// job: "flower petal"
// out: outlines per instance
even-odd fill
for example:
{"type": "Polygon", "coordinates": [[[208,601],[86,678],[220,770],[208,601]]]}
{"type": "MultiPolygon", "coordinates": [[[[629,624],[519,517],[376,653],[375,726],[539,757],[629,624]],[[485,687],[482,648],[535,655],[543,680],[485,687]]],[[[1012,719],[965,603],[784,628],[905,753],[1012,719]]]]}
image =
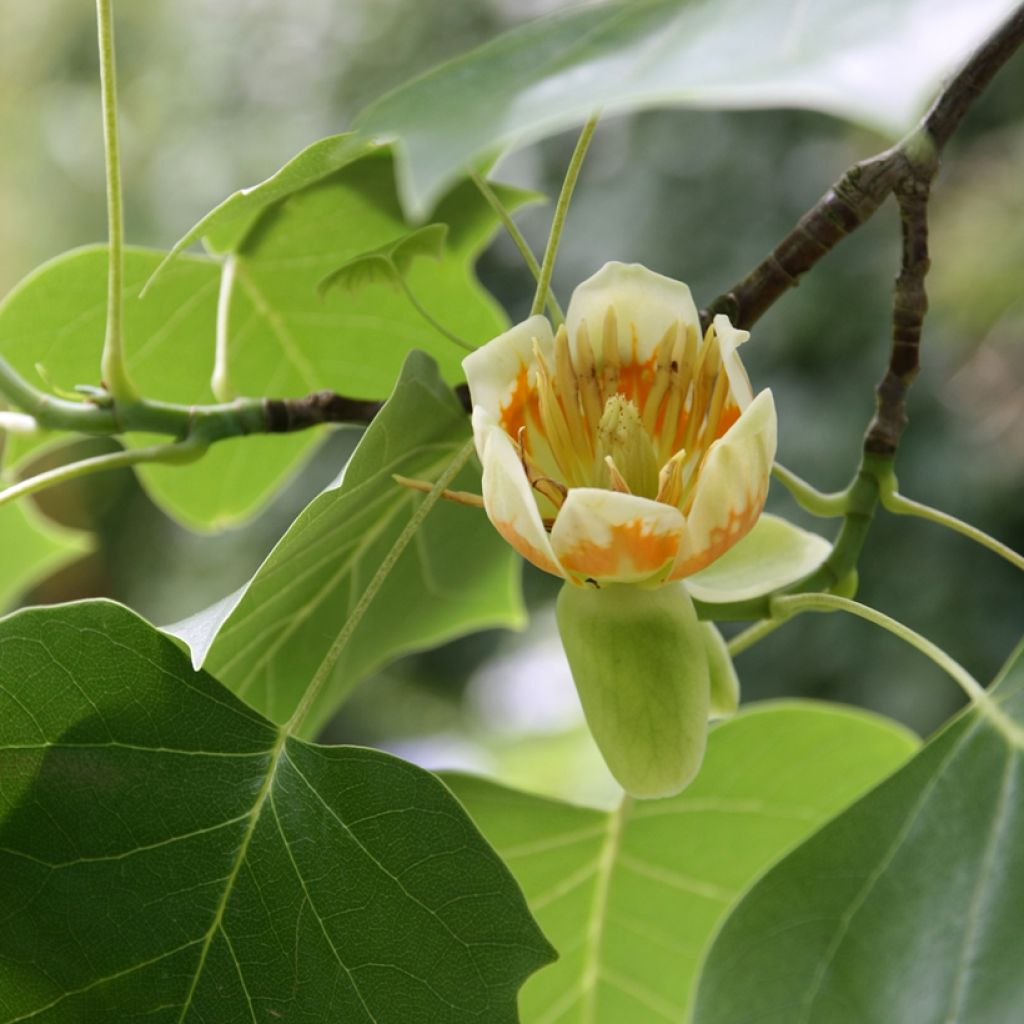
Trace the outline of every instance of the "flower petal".
{"type": "Polygon", "coordinates": [[[669,327],[677,321],[700,332],[698,312],[687,285],[651,271],[641,265],[609,262],[575,289],[567,311],[566,324],[574,355],[579,324],[586,321],[590,339],[599,352],[607,310],[612,307],[616,314],[620,360],[625,364],[648,361],[669,327]]]}
{"type": "Polygon", "coordinates": [[[682,514],[674,507],[634,495],[593,488],[573,488],[569,494],[556,519],[551,535],[551,545],[563,569],[574,577],[602,582],[662,582],[675,562],[686,528],[682,514]]]}
{"type": "Polygon", "coordinates": [[[740,601],[758,597],[793,583],[817,569],[832,550],[830,543],[821,536],[802,529],[779,517],[764,513],[747,535],[719,559],[685,580],[685,585],[694,598],[707,603],[740,601]]]}
{"type": "Polygon", "coordinates": [[[532,391],[535,395],[535,374],[530,371],[534,361],[534,340],[538,343],[541,353],[549,363],[553,360],[554,342],[550,324],[544,316],[533,316],[490,341],[466,357],[462,364],[475,406],[481,406],[489,412],[493,421],[502,425],[511,437],[515,437],[519,425],[524,425],[532,391]]]}
{"type": "Polygon", "coordinates": [[[720,314],[714,317],[713,324],[718,341],[721,357],[730,385],[730,397],[738,407],[740,412],[746,409],[752,401],[753,395],[748,376],[736,349],[750,338],[749,332],[735,328],[727,316],[720,314]]]}
{"type": "Polygon", "coordinates": [[[713,562],[751,530],[760,515],[766,498],[777,442],[777,423],[773,397],[767,388],[759,394],[724,436],[710,445],[699,473],[692,505],[686,518],[686,536],[671,574],[673,579],[689,576],[713,562]]]}
{"type": "Polygon", "coordinates": [[[474,430],[483,467],[482,490],[486,512],[498,532],[525,558],[543,570],[559,576],[566,576],[554,553],[530,486],[511,440],[499,426],[486,422],[486,412],[477,409],[474,413],[474,430]]]}

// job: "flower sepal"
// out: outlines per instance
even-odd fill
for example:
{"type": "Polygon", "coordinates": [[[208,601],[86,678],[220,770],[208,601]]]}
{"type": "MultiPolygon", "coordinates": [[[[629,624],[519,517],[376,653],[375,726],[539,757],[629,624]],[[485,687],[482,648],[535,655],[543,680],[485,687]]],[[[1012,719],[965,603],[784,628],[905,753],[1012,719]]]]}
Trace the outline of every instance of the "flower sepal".
{"type": "Polygon", "coordinates": [[[681,791],[696,775],[704,755],[711,702],[708,639],[684,585],[675,582],[655,589],[615,583],[598,588],[565,583],[557,603],[558,627],[588,725],[611,773],[627,793],[638,798],[668,797],[681,791]]]}

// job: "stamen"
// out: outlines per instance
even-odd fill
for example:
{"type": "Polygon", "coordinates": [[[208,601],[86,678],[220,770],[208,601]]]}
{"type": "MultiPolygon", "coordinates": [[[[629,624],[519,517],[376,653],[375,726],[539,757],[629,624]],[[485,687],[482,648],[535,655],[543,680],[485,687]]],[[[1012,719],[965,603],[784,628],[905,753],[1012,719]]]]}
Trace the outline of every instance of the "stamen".
{"type": "Polygon", "coordinates": [[[656,500],[666,504],[678,506],[682,498],[683,488],[683,465],[687,454],[684,449],[674,455],[662,468],[659,474],[659,485],[656,500]]]}
{"type": "Polygon", "coordinates": [[[711,393],[713,377],[717,370],[718,359],[717,350],[717,337],[713,327],[709,325],[695,365],[686,433],[682,446],[691,452],[695,448],[698,432],[704,422],[706,410],[711,393]]]}
{"type": "Polygon", "coordinates": [[[554,339],[556,380],[558,388],[558,396],[569,430],[573,445],[582,460],[587,461],[592,457],[593,451],[584,424],[579,405],[579,391],[577,375],[572,363],[567,330],[563,324],[558,330],[554,339]]]}
{"type": "Polygon", "coordinates": [[[535,338],[534,343],[534,356],[538,380],[537,388],[542,422],[553,455],[561,472],[569,484],[574,484],[581,479],[580,468],[575,453],[575,449],[565,415],[557,397],[550,373],[541,353],[539,345],[535,338]]]}
{"type": "Polygon", "coordinates": [[[659,438],[660,448],[660,460],[663,464],[682,446],[687,420],[685,409],[686,401],[692,382],[692,370],[696,359],[697,343],[695,326],[687,324],[673,351],[672,379],[668,398],[666,402],[659,438]]]}
{"type": "Polygon", "coordinates": [[[672,351],[679,333],[680,321],[674,321],[666,331],[655,350],[655,376],[642,411],[642,419],[644,427],[651,436],[655,435],[659,410],[671,384],[671,375],[672,351]]]}
{"type": "Polygon", "coordinates": [[[625,479],[615,465],[612,455],[606,455],[604,461],[607,466],[610,486],[613,491],[629,494],[633,494],[625,479]]]}
{"type": "Polygon", "coordinates": [[[618,329],[616,312],[613,306],[609,306],[606,312],[603,324],[602,345],[603,362],[602,367],[602,402],[607,402],[609,398],[618,393],[620,358],[618,340],[618,329]]]}
{"type": "Polygon", "coordinates": [[[594,438],[602,413],[602,406],[601,392],[593,349],[589,337],[589,332],[585,321],[581,321],[577,331],[576,361],[577,365],[577,377],[586,429],[592,452],[594,451],[594,438]]]}
{"type": "MultiPolygon", "coordinates": [[[[483,496],[468,492],[445,489],[441,491],[441,498],[460,504],[477,508],[484,508],[483,496]]],[[[406,477],[393,473],[392,478],[400,485],[409,489],[424,493],[431,493],[435,483],[406,477]]]]}
{"type": "Polygon", "coordinates": [[[568,490],[565,486],[549,477],[542,475],[538,468],[527,453],[524,442],[525,426],[519,430],[515,444],[523,470],[531,487],[551,502],[559,510],[567,495],[568,490]]]}
{"type": "Polygon", "coordinates": [[[714,387],[709,401],[706,422],[700,437],[699,447],[706,448],[715,440],[722,412],[728,392],[728,377],[723,368],[720,368],[715,380],[714,387]]]}

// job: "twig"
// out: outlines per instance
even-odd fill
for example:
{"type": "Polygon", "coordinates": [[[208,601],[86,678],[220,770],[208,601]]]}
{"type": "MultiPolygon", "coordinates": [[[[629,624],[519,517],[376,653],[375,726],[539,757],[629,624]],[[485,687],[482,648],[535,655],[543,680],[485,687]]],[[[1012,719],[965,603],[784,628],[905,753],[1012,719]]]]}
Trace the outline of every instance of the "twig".
{"type": "Polygon", "coordinates": [[[785,291],[796,285],[801,277],[848,234],[867,221],[908,172],[919,176],[923,170],[929,183],[938,165],[922,168],[917,157],[923,141],[935,161],[969,109],[999,69],[1024,42],[1024,6],[1020,7],[977,49],[957,75],[949,81],[915,131],[896,146],[851,167],[798,222],[796,226],[755,269],[701,312],[706,325],[719,313],[726,313],[737,327],[747,328],[759,319],[785,291]]]}

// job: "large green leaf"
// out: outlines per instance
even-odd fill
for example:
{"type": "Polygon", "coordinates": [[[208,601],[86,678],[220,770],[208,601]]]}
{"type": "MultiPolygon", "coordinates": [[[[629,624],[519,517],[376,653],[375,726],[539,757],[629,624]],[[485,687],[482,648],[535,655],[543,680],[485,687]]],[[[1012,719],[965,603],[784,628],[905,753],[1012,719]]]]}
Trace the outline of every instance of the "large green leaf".
{"type": "Polygon", "coordinates": [[[446,780],[518,878],[536,917],[559,951],[560,960],[526,983],[519,999],[523,1024],[653,1024],[683,1020],[703,954],[713,932],[742,891],[771,863],[906,759],[917,746],[914,740],[894,723],[860,712],[806,702],[755,706],[712,730],[702,771],[683,794],[667,800],[623,803],[615,814],[580,808],[508,789],[480,779],[456,775],[446,780]]]}
{"type": "Polygon", "coordinates": [[[32,506],[25,502],[0,505],[0,611],[4,610],[21,592],[75,558],[90,550],[93,544],[87,534],[57,526],[34,511],[32,506]]]}
{"type": "Polygon", "coordinates": [[[194,672],[178,647],[121,606],[97,602],[17,613],[0,624],[0,870],[4,905],[0,917],[0,1021],[48,1024],[270,1021],[423,1024],[516,1020],[515,995],[522,979],[552,956],[507,871],[445,788],[432,775],[388,755],[360,748],[307,745],[255,713],[204,672],[194,672]]]}
{"type": "MultiPolygon", "coordinates": [[[[368,429],[339,482],[324,492],[300,515],[249,583],[217,606],[170,628],[192,646],[195,663],[204,665],[235,692],[275,721],[286,721],[340,629],[359,602],[370,579],[405,526],[422,496],[397,485],[392,474],[430,480],[438,477],[471,435],[466,414],[427,356],[413,352],[391,399],[368,429]]],[[[363,618],[306,722],[311,735],[358,680],[399,653],[433,645],[458,634],[492,625],[521,626],[523,622],[519,584],[519,559],[479,510],[441,502],[397,562],[363,618]]],[[[468,466],[456,480],[455,487],[480,492],[479,470],[468,466]]]]}
{"type": "Polygon", "coordinates": [[[884,0],[796,2],[792,0],[621,0],[533,21],[423,75],[371,105],[356,123],[366,136],[396,140],[402,159],[403,196],[409,210],[423,215],[439,191],[477,156],[501,147],[533,141],[579,123],[600,108],[609,113],[664,106],[732,108],[799,107],[821,110],[862,122],[896,138],[909,129],[944,77],[1016,6],[1016,0],[884,0]]]}
{"type": "Polygon", "coordinates": [[[1024,973],[1021,969],[1021,930],[1024,914],[1024,646],[991,693],[996,714],[981,708],[966,712],[925,746],[905,767],[797,849],[759,882],[727,921],[710,952],[697,997],[696,1024],[740,1024],[755,1014],[761,1024],[849,1024],[890,1020],[902,1024],[1018,1024],[1024,1008],[1024,973]]]}
{"type": "MultiPolygon", "coordinates": [[[[447,381],[460,381],[463,350],[432,327],[390,283],[371,284],[356,294],[341,289],[320,295],[318,282],[345,262],[407,236],[409,230],[398,205],[390,156],[380,149],[325,174],[339,160],[365,153],[365,144],[339,145],[295,158],[301,169],[226,202],[195,230],[208,230],[219,243],[236,245],[224,287],[220,261],[196,256],[178,256],[139,294],[166,254],[132,248],[125,256],[125,344],[132,376],[145,396],[189,404],[212,402],[218,295],[227,328],[218,369],[238,395],[288,397],[328,388],[355,397],[382,398],[390,392],[406,354],[415,346],[434,354],[447,381]]],[[[58,257],[29,276],[0,305],[0,353],[28,378],[41,386],[37,363],[54,385],[67,391],[81,383],[96,385],[106,306],[106,250],[94,246],[58,257]]],[[[319,434],[312,431],[289,436],[249,437],[215,444],[201,460],[188,466],[150,466],[139,471],[144,483],[161,505],[187,524],[201,529],[222,526],[253,512],[309,453],[319,434]]],[[[496,216],[470,183],[457,186],[435,209],[433,221],[447,226],[447,244],[440,260],[418,260],[405,277],[413,293],[446,328],[475,344],[483,343],[506,327],[506,316],[477,282],[471,266],[497,227],[496,216]]],[[[504,189],[503,199],[513,206],[527,198],[525,193],[504,189]]],[[[16,440],[13,454],[24,454],[28,446],[16,440]]],[[[128,443],[151,443],[153,439],[139,437],[128,443]]]]}

